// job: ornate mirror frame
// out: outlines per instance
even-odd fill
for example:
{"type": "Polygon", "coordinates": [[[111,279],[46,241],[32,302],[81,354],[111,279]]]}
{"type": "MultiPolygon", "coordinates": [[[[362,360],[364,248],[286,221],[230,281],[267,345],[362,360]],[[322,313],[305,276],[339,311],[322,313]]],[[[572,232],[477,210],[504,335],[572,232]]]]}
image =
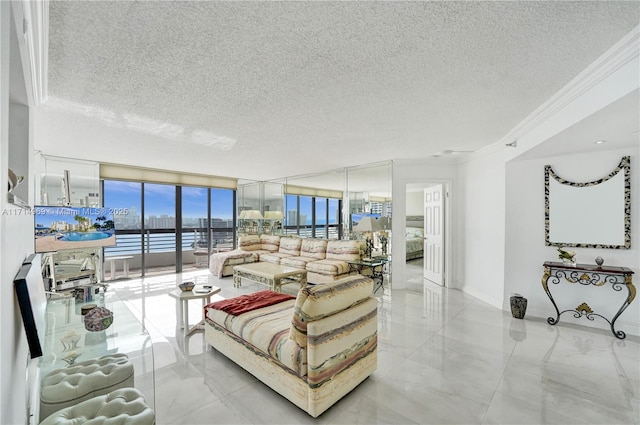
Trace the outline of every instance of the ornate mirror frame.
{"type": "MultiPolygon", "coordinates": [[[[579,183],[571,182],[558,176],[553,170],[550,165],[545,165],[545,244],[548,246],[561,246],[591,248],[618,249],[629,249],[631,246],[631,204],[630,200],[631,196],[631,187],[630,156],[626,156],[621,159],[619,164],[610,174],[603,178],[591,182],[583,183],[579,183]],[[619,201],[624,203],[624,219],[623,224],[624,240],[624,244],[581,243],[574,240],[560,241],[552,241],[550,238],[550,179],[550,175],[557,182],[563,185],[575,188],[584,188],[599,185],[608,181],[617,175],[620,171],[624,171],[624,198],[619,201]]],[[[589,199],[589,203],[583,202],[577,202],[575,206],[575,211],[571,211],[577,218],[584,211],[599,202],[598,199],[589,199]]]]}

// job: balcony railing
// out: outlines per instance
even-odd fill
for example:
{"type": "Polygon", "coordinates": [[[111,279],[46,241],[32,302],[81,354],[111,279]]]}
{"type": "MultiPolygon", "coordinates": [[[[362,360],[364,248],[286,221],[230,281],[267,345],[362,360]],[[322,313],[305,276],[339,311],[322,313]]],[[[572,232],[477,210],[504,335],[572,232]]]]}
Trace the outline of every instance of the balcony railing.
{"type": "MultiPolygon", "coordinates": [[[[294,225],[289,225],[284,227],[284,233],[287,235],[298,235],[304,238],[309,238],[313,237],[313,229],[311,225],[302,225],[298,226],[294,225]]],[[[339,239],[339,224],[328,224],[328,239],[339,239]]],[[[315,238],[325,238],[326,232],[325,234],[326,225],[320,225],[315,227],[315,238]]]]}
{"type": "MultiPolygon", "coordinates": [[[[140,230],[116,230],[116,237],[117,245],[112,247],[105,248],[105,256],[128,255],[140,254],[144,251],[146,253],[175,252],[176,248],[176,234],[175,229],[146,229],[142,234],[140,230]]],[[[182,240],[181,247],[183,252],[193,250],[197,247],[206,249],[209,245],[209,240],[207,229],[203,228],[186,228],[182,230],[182,240]]],[[[219,245],[228,248],[229,244],[233,245],[234,237],[234,229],[224,228],[212,228],[210,233],[211,235],[211,248],[215,248],[219,245]]]]}

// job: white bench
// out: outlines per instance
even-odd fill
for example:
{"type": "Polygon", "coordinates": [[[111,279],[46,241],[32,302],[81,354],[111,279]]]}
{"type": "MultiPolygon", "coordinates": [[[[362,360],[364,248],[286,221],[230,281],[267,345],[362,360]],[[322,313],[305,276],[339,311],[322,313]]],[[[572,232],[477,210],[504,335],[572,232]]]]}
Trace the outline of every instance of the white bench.
{"type": "Polygon", "coordinates": [[[105,261],[110,261],[110,276],[109,280],[115,280],[116,276],[115,271],[116,273],[116,261],[123,261],[123,277],[128,279],[129,275],[129,260],[133,258],[133,256],[117,256],[113,257],[105,257],[105,261]]]}

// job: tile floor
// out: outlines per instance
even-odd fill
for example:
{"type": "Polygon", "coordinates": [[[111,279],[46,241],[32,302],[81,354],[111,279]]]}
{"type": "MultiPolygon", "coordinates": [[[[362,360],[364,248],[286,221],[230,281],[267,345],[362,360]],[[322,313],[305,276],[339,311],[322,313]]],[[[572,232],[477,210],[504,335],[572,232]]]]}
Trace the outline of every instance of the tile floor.
{"type": "MultiPolygon", "coordinates": [[[[640,424],[640,339],[630,335],[625,341],[616,340],[609,332],[571,325],[549,326],[544,320],[527,317],[523,320],[514,319],[509,312],[501,311],[457,290],[448,290],[422,281],[420,260],[408,263],[408,290],[390,290],[387,286],[376,294],[379,300],[379,369],[358,387],[318,418],[312,418],[204,343],[202,331],[185,338],[176,326],[176,303],[166,294],[187,278],[207,281],[223,289],[219,295],[225,298],[263,288],[246,282],[238,289],[233,287],[232,278],[216,279],[205,270],[112,283],[109,289],[118,295],[145,326],[152,340],[154,380],[144,379],[139,382],[156,382],[144,390],[155,406],[158,424],[423,424],[640,424]]],[[[197,301],[192,301],[191,320],[195,323],[201,313],[197,301]]]]}

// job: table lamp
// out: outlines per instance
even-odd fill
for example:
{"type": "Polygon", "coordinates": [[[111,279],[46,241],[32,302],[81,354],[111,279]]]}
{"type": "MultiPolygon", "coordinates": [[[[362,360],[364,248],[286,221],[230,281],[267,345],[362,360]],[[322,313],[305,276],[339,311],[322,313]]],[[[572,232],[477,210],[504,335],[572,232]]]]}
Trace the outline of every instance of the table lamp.
{"type": "Polygon", "coordinates": [[[382,230],[382,228],[377,218],[373,217],[364,217],[359,221],[353,229],[353,232],[363,233],[365,238],[365,258],[371,258],[372,253],[373,249],[373,238],[372,240],[373,233],[382,230]]]}

